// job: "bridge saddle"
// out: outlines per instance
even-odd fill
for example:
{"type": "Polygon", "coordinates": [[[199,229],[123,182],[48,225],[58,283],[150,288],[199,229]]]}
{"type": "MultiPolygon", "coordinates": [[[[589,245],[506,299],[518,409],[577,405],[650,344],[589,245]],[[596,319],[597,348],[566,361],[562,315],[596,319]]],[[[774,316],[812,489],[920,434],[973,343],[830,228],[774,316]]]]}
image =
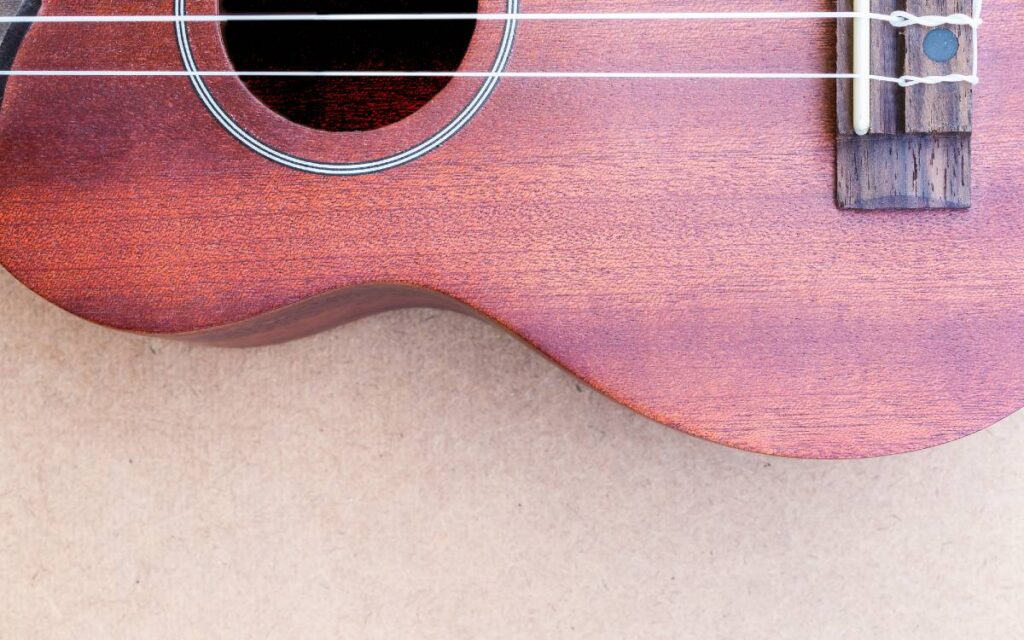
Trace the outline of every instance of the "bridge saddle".
{"type": "MultiPolygon", "coordinates": [[[[968,82],[949,82],[908,86],[877,80],[869,82],[866,104],[861,101],[857,109],[866,109],[861,118],[870,122],[866,135],[855,133],[855,80],[837,80],[837,152],[836,197],[838,206],[845,209],[965,209],[971,206],[971,169],[972,85],[968,82]]],[[[894,78],[973,74],[976,30],[969,25],[930,26],[917,24],[900,27],[874,19],[870,25],[870,74],[894,78]]],[[[871,12],[888,14],[901,9],[914,16],[972,15],[972,0],[869,0],[871,12]]],[[[855,20],[839,20],[837,30],[837,73],[855,73],[855,20]]],[[[864,5],[858,0],[838,0],[838,11],[855,11],[864,5]]]]}

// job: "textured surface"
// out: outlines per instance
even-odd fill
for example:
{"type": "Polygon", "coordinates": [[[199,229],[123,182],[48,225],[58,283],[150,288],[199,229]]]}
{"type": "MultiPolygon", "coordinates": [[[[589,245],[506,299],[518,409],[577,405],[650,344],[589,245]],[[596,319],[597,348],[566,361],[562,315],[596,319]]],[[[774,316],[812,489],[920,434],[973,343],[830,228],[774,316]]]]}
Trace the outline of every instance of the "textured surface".
{"type": "MultiPolygon", "coordinates": [[[[837,81],[836,204],[845,209],[869,210],[900,209],[969,209],[972,185],[971,138],[972,85],[965,83],[925,84],[904,89],[892,83],[874,82],[871,86],[871,134],[861,136],[854,134],[852,112],[853,80],[837,81]]],[[[871,26],[871,72],[884,77],[918,76],[923,77],[973,73],[973,31],[967,27],[957,27],[960,44],[958,55],[946,64],[931,63],[923,53],[922,42],[930,29],[918,26],[900,30],[875,20],[871,26]]],[[[931,0],[927,2],[898,0],[875,0],[871,10],[885,14],[904,9],[915,15],[936,15],[971,14],[970,0],[931,0]]],[[[837,22],[837,72],[853,73],[852,21],[837,22]]],[[[853,11],[853,0],[840,0],[837,6],[840,11],[853,11]]]]}
{"type": "Polygon", "coordinates": [[[865,461],[815,462],[774,459],[715,446],[652,424],[587,389],[508,335],[483,323],[451,313],[414,311],[387,314],[285,346],[225,351],[113,333],[62,314],[0,272],[0,638],[45,640],[108,640],[414,638],[785,639],[1017,640],[1024,635],[1024,422],[1009,422],[947,446],[909,455],[865,461]]]}
{"type": "MultiPolygon", "coordinates": [[[[906,90],[905,123],[907,131],[925,133],[959,131],[971,131],[973,86],[967,83],[948,84],[918,86],[906,90]]],[[[974,32],[970,27],[948,25],[948,30],[955,34],[959,42],[959,52],[948,62],[936,62],[923,54],[925,38],[932,30],[925,28],[907,30],[905,36],[905,74],[923,77],[934,75],[958,74],[969,75],[973,73],[973,42],[974,32]]],[[[958,14],[971,15],[973,11],[973,0],[907,0],[906,9],[916,15],[947,15],[958,14]]]]}
{"type": "MultiPolygon", "coordinates": [[[[16,12],[20,2],[20,0],[0,0],[0,15],[14,15],[16,12]]],[[[4,35],[5,35],[10,24],[4,23],[0,23],[0,41],[2,41],[4,35]]]]}
{"type": "MultiPolygon", "coordinates": [[[[22,79],[11,83],[1,116],[0,258],[11,273],[51,300],[97,322],[153,331],[178,331],[246,318],[332,289],[362,282],[402,282],[440,290],[491,316],[613,398],[690,433],[748,449],[803,456],[860,456],[927,447],[987,427],[1024,406],[1024,256],[1022,199],[1024,96],[1019,90],[1024,54],[1018,40],[1024,2],[990,3],[982,45],[984,84],[976,97],[974,208],[969,212],[859,214],[836,211],[834,200],[834,82],[693,82],[530,80],[504,82],[469,128],[427,158],[385,174],[341,181],[306,175],[255,158],[206,114],[183,79],[22,79]]],[[[516,43],[512,69],[820,71],[834,68],[834,24],[814,21],[769,24],[524,24],[516,43]]],[[[180,63],[169,25],[33,28],[17,62],[22,67],[170,68],[180,63]]],[[[227,79],[216,88],[248,124],[281,143],[316,153],[359,153],[386,143],[380,134],[339,138],[291,127],[257,108],[237,79],[227,79]]],[[[197,27],[195,41],[205,64],[223,57],[215,26],[197,27]]],[[[440,99],[394,130],[398,138],[431,124],[448,102],[440,99]]],[[[749,1],[670,3],[678,8],[755,9],[749,1]]],[[[109,11],[167,10],[171,3],[104,2],[109,11]]],[[[47,0],[50,13],[96,7],[76,0],[47,0]]],[[[565,1],[531,0],[523,10],[564,10],[565,1]]],[[[618,0],[591,0],[573,9],[621,9],[618,0]]],[[[830,2],[800,0],[791,9],[826,9],[830,2]]],[[[451,99],[471,87],[453,81],[443,93],[451,99]]],[[[471,43],[469,58],[476,65],[489,57],[471,43]]],[[[198,12],[211,0],[189,0],[198,12]]],[[[635,8],[666,8],[652,0],[635,8]]]]}

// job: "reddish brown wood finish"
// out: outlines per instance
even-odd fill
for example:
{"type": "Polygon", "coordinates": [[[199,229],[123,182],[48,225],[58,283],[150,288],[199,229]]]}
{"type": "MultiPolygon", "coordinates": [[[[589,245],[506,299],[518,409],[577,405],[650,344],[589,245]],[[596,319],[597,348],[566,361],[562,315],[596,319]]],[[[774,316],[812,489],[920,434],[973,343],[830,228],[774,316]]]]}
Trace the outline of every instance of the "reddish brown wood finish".
{"type": "MultiPolygon", "coordinates": [[[[968,211],[854,213],[837,211],[834,201],[834,82],[506,80],[469,127],[434,153],[410,165],[363,178],[328,178],[296,172],[257,157],[224,132],[201,105],[185,79],[13,79],[0,112],[0,261],[37,293],[83,318],[121,329],[239,343],[277,339],[365,313],[444,297],[497,321],[600,390],[654,419],[716,442],[773,454],[835,458],[889,454],[935,445],[988,426],[1024,406],[1024,153],[1024,48],[1019,47],[1024,1],[988,2],[974,117],[974,207],[968,211]],[[396,296],[395,284],[415,288],[396,296]]],[[[835,69],[832,22],[726,24],[532,23],[521,26],[511,69],[815,71],[835,69]]],[[[29,31],[16,62],[17,68],[179,68],[171,26],[38,26],[29,31]]],[[[427,128],[475,85],[454,81],[424,113],[374,133],[305,133],[254,104],[238,104],[258,125],[319,153],[359,153],[427,128]]],[[[701,9],[730,10],[777,9],[777,3],[527,0],[523,11],[701,9]]],[[[45,13],[170,12],[171,2],[45,0],[45,13]]],[[[798,0],[789,9],[827,10],[830,2],[798,0]]]]}

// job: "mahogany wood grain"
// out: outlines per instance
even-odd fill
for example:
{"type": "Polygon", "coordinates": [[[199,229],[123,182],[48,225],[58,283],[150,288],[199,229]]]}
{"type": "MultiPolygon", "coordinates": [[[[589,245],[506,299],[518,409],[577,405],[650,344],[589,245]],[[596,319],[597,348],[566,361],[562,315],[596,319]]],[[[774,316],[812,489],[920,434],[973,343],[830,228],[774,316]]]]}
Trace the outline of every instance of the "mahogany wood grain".
{"type": "MultiPolygon", "coordinates": [[[[890,454],[936,445],[981,430],[1024,406],[1024,152],[1024,51],[1019,44],[1024,1],[988,2],[974,115],[974,205],[970,211],[852,212],[837,210],[834,198],[835,82],[823,81],[505,80],[470,125],[434,153],[403,167],[359,178],[332,178],[297,172],[256,156],[215,123],[184,78],[16,78],[9,81],[0,116],[0,261],[18,279],[54,303],[92,322],[131,331],[239,344],[277,340],[399,304],[452,304],[495,320],[584,380],[639,412],[683,431],[731,446],[780,455],[838,458],[890,454]]],[[[835,25],[827,20],[771,23],[529,23],[520,26],[510,70],[828,71],[835,68],[835,25]]],[[[36,26],[21,43],[15,68],[180,68],[175,39],[170,25],[36,26]]],[[[319,153],[357,153],[390,144],[389,136],[414,136],[473,86],[453,81],[431,111],[376,132],[307,133],[239,96],[234,106],[269,135],[319,153]]],[[[777,10],[777,3],[734,0],[706,2],[525,0],[522,11],[703,10],[777,10]]],[[[43,0],[43,13],[169,13],[171,2],[43,0]]],[[[829,1],[794,0],[790,10],[829,10],[829,1]]],[[[213,40],[198,37],[207,60],[218,56],[213,40]]],[[[472,52],[466,64],[487,59],[472,52]]]]}

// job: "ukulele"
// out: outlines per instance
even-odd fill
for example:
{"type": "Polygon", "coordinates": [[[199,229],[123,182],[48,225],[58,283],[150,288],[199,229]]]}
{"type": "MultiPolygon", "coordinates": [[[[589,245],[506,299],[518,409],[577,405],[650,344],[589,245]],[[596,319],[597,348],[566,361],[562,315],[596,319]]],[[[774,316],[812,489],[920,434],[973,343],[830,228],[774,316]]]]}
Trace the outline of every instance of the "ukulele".
{"type": "Polygon", "coordinates": [[[518,0],[1,0],[3,90],[0,113],[0,263],[26,286],[72,314],[115,329],[236,347],[293,339],[374,313],[413,305],[456,310],[494,321],[606,395],[666,425],[725,445],[784,456],[838,458],[893,454],[940,444],[985,428],[1024,406],[1024,147],[1024,2],[952,0],[795,0],[779,10],[776,3],[518,0]]]}

